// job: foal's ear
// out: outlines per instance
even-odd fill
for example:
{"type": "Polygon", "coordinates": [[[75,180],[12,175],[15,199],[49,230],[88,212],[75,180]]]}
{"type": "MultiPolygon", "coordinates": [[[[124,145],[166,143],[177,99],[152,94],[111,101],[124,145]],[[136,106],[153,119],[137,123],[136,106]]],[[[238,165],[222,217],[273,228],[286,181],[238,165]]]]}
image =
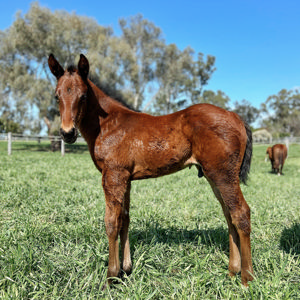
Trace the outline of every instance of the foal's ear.
{"type": "Polygon", "coordinates": [[[64,70],[55,58],[53,54],[50,54],[48,60],[48,64],[50,69],[52,73],[57,79],[57,80],[64,74],[64,70]]]}
{"type": "Polygon", "coordinates": [[[82,79],[86,80],[88,76],[89,70],[89,63],[86,57],[82,54],[80,54],[80,59],[78,63],[78,71],[80,75],[82,78],[82,79]]]}

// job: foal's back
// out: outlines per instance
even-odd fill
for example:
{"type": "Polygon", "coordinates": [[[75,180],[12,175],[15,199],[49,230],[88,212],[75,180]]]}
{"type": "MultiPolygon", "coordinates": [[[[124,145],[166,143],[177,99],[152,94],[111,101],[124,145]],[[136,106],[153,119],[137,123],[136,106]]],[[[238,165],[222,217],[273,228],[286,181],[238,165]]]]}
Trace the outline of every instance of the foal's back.
{"type": "Polygon", "coordinates": [[[211,165],[212,161],[226,160],[229,153],[237,153],[236,160],[237,164],[241,163],[242,157],[244,153],[247,137],[245,133],[245,128],[243,123],[237,115],[215,106],[207,104],[198,104],[178,112],[163,116],[156,116],[124,110],[118,113],[118,123],[114,123],[114,130],[111,123],[107,122],[108,134],[102,136],[102,149],[107,149],[107,154],[105,160],[110,160],[118,165],[122,165],[129,169],[132,175],[132,179],[140,179],[160,176],[172,173],[192,165],[197,165],[206,169],[206,164],[211,165]]]}

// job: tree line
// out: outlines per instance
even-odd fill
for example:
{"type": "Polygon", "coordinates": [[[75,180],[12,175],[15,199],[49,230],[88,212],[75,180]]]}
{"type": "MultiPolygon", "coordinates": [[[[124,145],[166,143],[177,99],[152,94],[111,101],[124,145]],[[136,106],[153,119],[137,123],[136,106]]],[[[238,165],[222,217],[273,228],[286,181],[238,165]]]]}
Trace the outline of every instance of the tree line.
{"type": "Polygon", "coordinates": [[[0,131],[24,132],[39,133],[46,123],[49,134],[56,134],[59,127],[59,113],[54,96],[55,80],[48,70],[47,57],[52,52],[60,62],[65,62],[65,67],[76,62],[80,53],[84,53],[90,59],[90,75],[111,95],[123,100],[135,109],[156,115],[170,113],[196,103],[209,103],[236,111],[251,125],[260,117],[262,126],[280,134],[293,135],[300,135],[299,108],[299,90],[289,91],[283,90],[267,99],[260,109],[255,108],[246,100],[234,103],[234,107],[230,108],[230,98],[220,90],[216,92],[204,89],[215,71],[215,56],[195,52],[190,46],[182,50],[174,44],[166,44],[161,29],[141,15],[119,19],[120,35],[115,35],[112,27],[99,25],[94,19],[62,11],[52,11],[33,2],[28,12],[24,15],[18,13],[14,22],[8,29],[0,32],[0,131]]]}

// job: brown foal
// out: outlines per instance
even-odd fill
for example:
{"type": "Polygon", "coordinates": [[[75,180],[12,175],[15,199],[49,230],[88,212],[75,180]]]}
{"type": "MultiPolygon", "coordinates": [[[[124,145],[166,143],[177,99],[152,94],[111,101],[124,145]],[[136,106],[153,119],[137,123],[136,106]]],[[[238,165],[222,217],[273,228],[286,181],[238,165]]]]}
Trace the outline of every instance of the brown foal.
{"type": "Polygon", "coordinates": [[[240,180],[245,183],[249,172],[252,153],[252,134],[248,125],[243,122],[237,114],[209,104],[198,104],[172,114],[161,116],[153,116],[128,109],[117,101],[109,97],[88,79],[89,63],[86,57],[81,53],[77,68],[71,67],[64,70],[51,53],[48,60],[50,69],[57,79],[56,96],[58,101],[61,118],[61,135],[65,142],[72,143],[76,141],[78,129],[87,142],[93,162],[102,175],[102,183],[105,195],[106,206],[105,213],[105,225],[109,244],[108,283],[112,283],[110,277],[120,276],[122,270],[127,273],[131,273],[132,265],[128,234],[131,181],[162,176],[195,165],[199,171],[199,177],[204,176],[208,181],[221,205],[228,224],[230,253],[229,254],[229,274],[232,276],[241,271],[242,284],[246,285],[253,277],[250,240],[251,225],[250,220],[250,211],[240,188],[240,180]],[[121,265],[119,257],[119,236],[121,244],[121,265]]]}
{"type": "Polygon", "coordinates": [[[282,171],[285,161],[286,160],[288,151],[286,145],[282,144],[276,144],[272,147],[268,147],[266,153],[267,157],[265,158],[267,159],[268,156],[271,162],[272,170],[273,172],[278,174],[278,176],[282,175],[282,171]]]}

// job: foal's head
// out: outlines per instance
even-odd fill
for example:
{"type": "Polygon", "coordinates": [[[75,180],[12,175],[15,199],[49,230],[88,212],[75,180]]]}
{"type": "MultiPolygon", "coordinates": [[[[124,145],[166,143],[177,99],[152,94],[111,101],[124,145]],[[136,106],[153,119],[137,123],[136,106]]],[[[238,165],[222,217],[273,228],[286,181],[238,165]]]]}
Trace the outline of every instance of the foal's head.
{"type": "Polygon", "coordinates": [[[63,139],[67,143],[74,143],[77,138],[78,132],[77,128],[81,121],[85,112],[86,106],[88,87],[87,79],[89,71],[89,63],[85,56],[81,54],[78,64],[78,70],[74,67],[69,67],[65,71],[51,53],[48,59],[48,64],[51,71],[57,79],[57,85],[55,93],[55,96],[59,105],[61,120],[61,124],[60,133],[63,139]]]}

